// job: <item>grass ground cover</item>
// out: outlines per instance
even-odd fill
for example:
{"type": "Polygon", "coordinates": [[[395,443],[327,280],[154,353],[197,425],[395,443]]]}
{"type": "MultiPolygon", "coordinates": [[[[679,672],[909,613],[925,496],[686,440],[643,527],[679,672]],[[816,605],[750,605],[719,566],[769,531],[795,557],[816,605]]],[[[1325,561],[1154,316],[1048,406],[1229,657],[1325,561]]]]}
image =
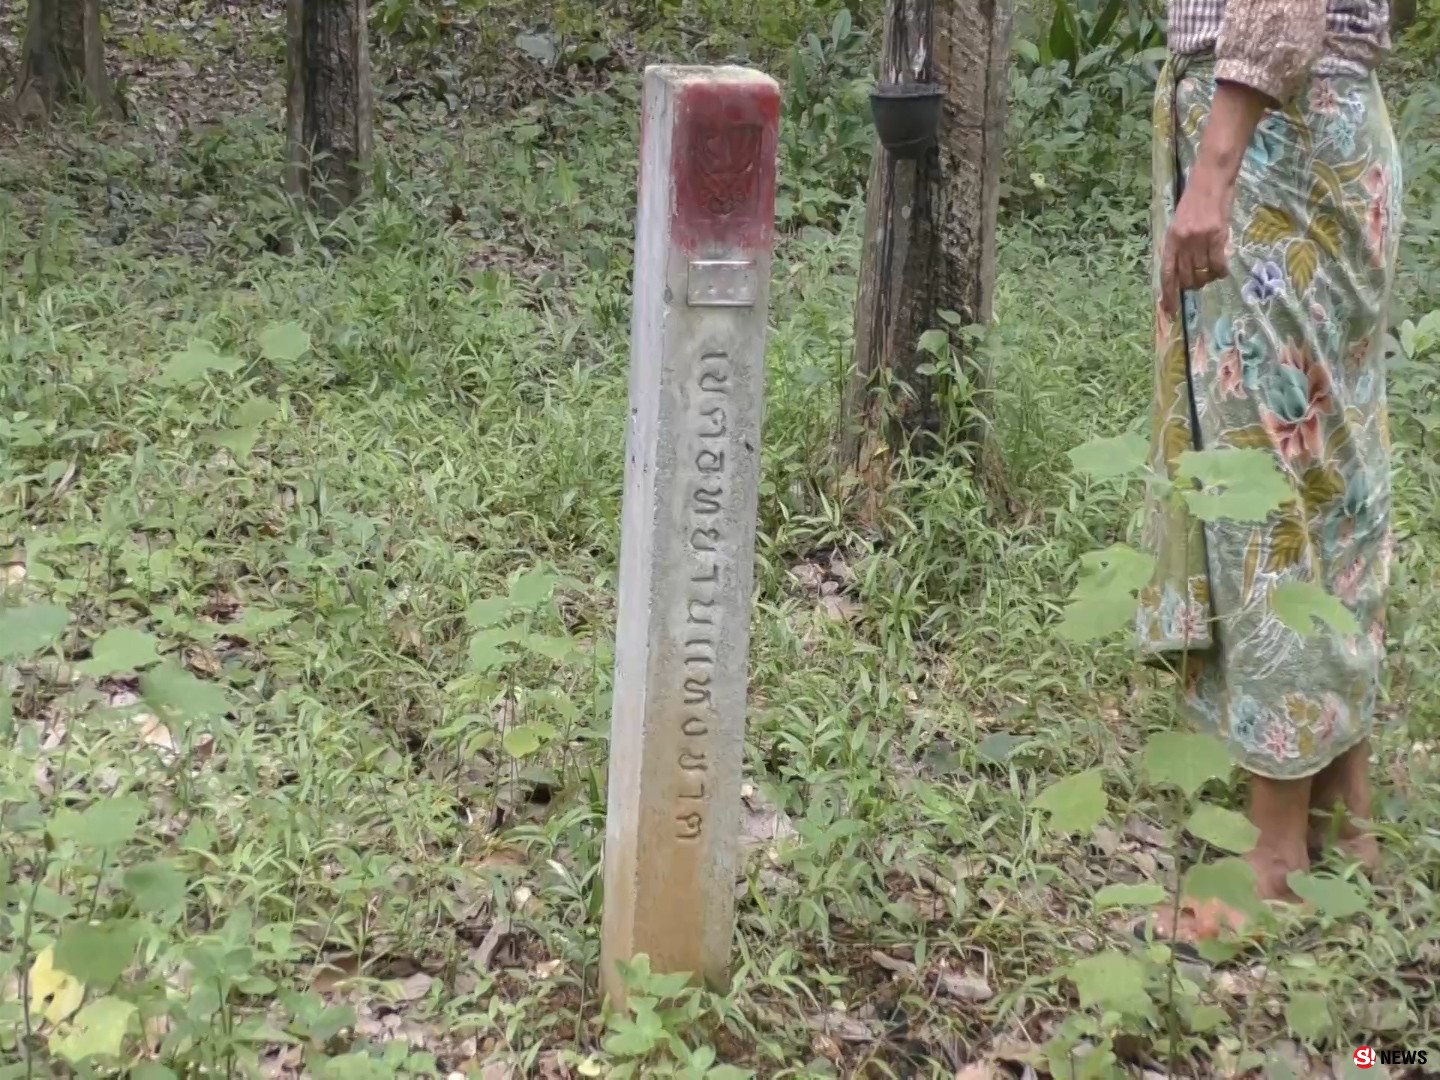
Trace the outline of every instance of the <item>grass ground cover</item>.
{"type": "MultiPolygon", "coordinates": [[[[297,219],[277,195],[281,154],[275,19],[253,16],[127,37],[139,122],[0,136],[0,547],[5,605],[0,611],[0,1075],[592,1076],[1164,1074],[1166,967],[1109,963],[1133,911],[1096,902],[1101,890],[1163,883],[1206,853],[1136,766],[1146,737],[1174,726],[1169,689],[1114,645],[1075,647],[1053,633],[1079,555],[1130,534],[1137,494],[1075,477],[1063,451],[1137,426],[1149,392],[1148,253],[1140,217],[1089,219],[1084,201],[1030,193],[1006,215],[991,353],[1013,505],[997,516],[957,453],[907,465],[879,519],[863,521],[828,477],[828,451],[850,347],[861,207],[844,185],[793,181],[775,279],[745,791],[747,860],[731,993],[702,995],[641,974],[641,1005],[624,1017],[603,1014],[594,994],[627,352],[637,78],[620,59],[492,115],[454,107],[441,92],[388,95],[377,197],[330,227],[297,219]],[[1035,801],[1057,781],[1099,767],[1105,780],[1095,828],[1059,835],[1035,801]],[[223,59],[243,79],[243,94],[204,74],[223,59]]],[[[1400,555],[1387,726],[1376,751],[1389,870],[1373,883],[1333,865],[1334,900],[1279,945],[1213,972],[1183,969],[1180,1074],[1338,1075],[1356,1043],[1440,1051],[1436,721],[1440,471],[1434,451],[1437,276],[1435,94],[1400,61],[1391,103],[1409,133],[1412,234],[1396,302],[1404,364],[1394,374],[1400,555]]],[[[847,132],[810,108],[805,132],[847,132]]],[[[121,28],[145,9],[116,4],[121,28]]]]}

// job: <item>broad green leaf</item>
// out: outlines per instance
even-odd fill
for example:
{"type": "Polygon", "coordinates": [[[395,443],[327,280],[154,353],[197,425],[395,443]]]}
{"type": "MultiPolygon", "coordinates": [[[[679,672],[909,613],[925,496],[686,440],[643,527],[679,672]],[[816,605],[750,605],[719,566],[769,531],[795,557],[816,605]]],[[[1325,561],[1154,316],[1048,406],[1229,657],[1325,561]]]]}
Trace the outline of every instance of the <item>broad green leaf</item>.
{"type": "Polygon", "coordinates": [[[982,760],[997,764],[1004,764],[1028,741],[1026,737],[1007,732],[993,732],[985,736],[976,749],[976,754],[982,760]]]}
{"type": "Polygon", "coordinates": [[[1185,876],[1183,886],[1184,895],[1196,901],[1215,900],[1247,915],[1259,914],[1263,906],[1258,896],[1256,872],[1242,857],[1228,857],[1212,862],[1192,866],[1185,876]]]}
{"type": "Polygon", "coordinates": [[[123,874],[123,885],[132,898],[135,910],[147,914],[158,914],[176,909],[184,903],[187,887],[185,874],[168,861],[154,861],[129,866],[123,874]]]}
{"type": "Polygon", "coordinates": [[[1052,830],[1063,833],[1088,834],[1101,822],[1108,808],[1108,798],[1104,790],[1102,772],[1098,769],[1092,769],[1062,779],[1050,785],[1035,798],[1032,804],[1034,808],[1047,811],[1050,816],[1047,825],[1052,830]]]}
{"type": "Polygon", "coordinates": [[[1253,849],[1259,838],[1259,830],[1243,814],[1208,803],[1202,802],[1197,806],[1187,822],[1186,827],[1191,834],[1213,846],[1236,855],[1246,854],[1253,849]]]}
{"type": "Polygon", "coordinates": [[[1146,989],[1144,964],[1134,956],[1116,952],[1105,952],[1078,961],[1069,967],[1067,974],[1076,987],[1083,1009],[1098,1005],[1130,1015],[1143,1014],[1151,1010],[1151,1002],[1146,989]]]}
{"type": "Polygon", "coordinates": [[[211,343],[201,340],[195,340],[184,350],[173,353],[156,381],[163,386],[183,385],[200,381],[213,370],[231,374],[243,365],[240,359],[219,354],[211,343]]]}
{"type": "Polygon", "coordinates": [[[52,1051],[72,1064],[91,1058],[108,1058],[117,1056],[121,1053],[130,1022],[137,1010],[134,1004],[112,996],[99,999],[86,1006],[75,1017],[68,1031],[61,1037],[52,1037],[49,1044],[52,1051]]]}
{"type": "Polygon", "coordinates": [[[1067,455],[1076,471],[1098,480],[1110,479],[1143,471],[1146,466],[1149,449],[1148,442],[1143,436],[1133,433],[1115,437],[1097,439],[1070,450],[1067,455]]]}
{"type": "Polygon", "coordinates": [[[1286,1022],[1291,1032],[1308,1041],[1314,1042],[1330,1031],[1331,1018],[1326,995],[1313,991],[1298,991],[1291,996],[1285,1007],[1286,1022]]]}
{"type": "Polygon", "coordinates": [[[59,1024],[75,1012],[84,1000],[85,988],[81,982],[66,972],[57,968],[54,963],[54,949],[52,945],[38,953],[30,969],[27,982],[29,990],[29,1005],[32,1015],[42,1017],[52,1024],[59,1024]]]}
{"type": "Polygon", "coordinates": [[[246,428],[257,427],[274,418],[278,412],[278,406],[267,398],[251,398],[237,407],[231,414],[231,425],[237,428],[246,428]]]}
{"type": "Polygon", "coordinates": [[[0,608],[0,662],[31,657],[51,645],[63,632],[69,622],[69,612],[64,608],[54,604],[43,603],[25,606],[0,608]]]}
{"type": "Polygon", "coordinates": [[[1367,907],[1364,897],[1353,885],[1339,878],[1329,875],[1295,872],[1288,875],[1287,881],[1294,892],[1303,900],[1311,904],[1324,915],[1336,919],[1347,918],[1364,912],[1367,907]]]}
{"type": "Polygon", "coordinates": [[[311,340],[309,334],[298,323],[286,321],[269,324],[258,334],[258,341],[264,358],[273,362],[290,362],[298,359],[311,349],[311,340]]]}
{"type": "Polygon", "coordinates": [[[178,1080],[176,1074],[165,1066],[155,1062],[141,1062],[130,1069],[127,1080],[178,1080]]]}
{"type": "Polygon", "coordinates": [[[1296,498],[1295,489],[1276,464],[1270,451],[1250,448],[1228,448],[1208,451],[1185,451],[1179,458],[1179,475],[1182,479],[1199,481],[1204,491],[1184,491],[1184,497],[1191,512],[1203,521],[1231,520],[1253,522],[1264,522],[1273,511],[1296,498]]]}
{"type": "Polygon", "coordinates": [[[541,570],[532,570],[517,577],[509,591],[509,599],[514,607],[533,611],[550,598],[559,580],[555,575],[541,570]]]}
{"type": "Polygon", "coordinates": [[[58,842],[71,841],[82,847],[109,850],[120,846],[133,839],[145,814],[145,806],[136,796],[127,795],[98,802],[81,811],[67,809],[56,812],[47,830],[53,840],[58,842]]]}
{"type": "Polygon", "coordinates": [[[918,349],[931,355],[939,357],[944,355],[949,345],[949,336],[947,331],[939,329],[930,329],[921,334],[918,344],[918,349]]]}
{"type": "Polygon", "coordinates": [[[228,635],[253,642],[268,633],[294,620],[297,613],[286,609],[268,610],[258,607],[247,607],[240,621],[229,624],[226,628],[228,635]]]}
{"type": "Polygon", "coordinates": [[[1150,581],[1154,568],[1154,559],[1121,543],[1103,550],[1088,553],[1080,559],[1081,573],[1059,629],[1061,636],[1076,642],[1090,641],[1130,626],[1138,604],[1138,594],[1150,581]]]}
{"type": "Polygon", "coordinates": [[[320,1046],[328,1042],[345,1028],[354,1026],[357,1020],[356,1011],[352,1005],[333,1005],[326,1008],[308,1024],[307,1034],[320,1046]]]}
{"type": "Polygon", "coordinates": [[[1233,938],[1198,939],[1194,944],[1195,949],[1201,959],[1210,964],[1219,966],[1231,963],[1240,953],[1244,944],[1233,938]]]}
{"type": "Polygon", "coordinates": [[[1148,782],[1159,785],[1172,785],[1179,788],[1186,796],[1192,796],[1210,779],[1228,779],[1233,765],[1227,745],[1218,738],[1198,732],[1162,732],[1151,737],[1145,747],[1143,757],[1143,774],[1148,782]]]}
{"type": "Polygon", "coordinates": [[[132,921],[110,921],[102,923],[71,922],[63,926],[54,950],[54,963],[56,967],[97,989],[113,984],[124,972],[133,958],[140,934],[140,927],[132,921]]]}
{"type": "Polygon", "coordinates": [[[575,654],[576,646],[573,640],[567,637],[538,634],[530,634],[524,638],[522,643],[527,649],[549,659],[559,661],[564,660],[575,654]]]}
{"type": "MultiPolygon", "coordinates": [[[[394,1080],[397,1070],[394,1064],[377,1058],[365,1050],[356,1050],[337,1056],[317,1059],[313,1070],[314,1080],[394,1080]]],[[[405,1045],[396,1041],[387,1045],[405,1045]]]]}
{"type": "Polygon", "coordinates": [[[1228,1022],[1229,1016],[1225,1009],[1214,1005],[1195,1005],[1190,1008],[1186,1017],[1187,1025],[1191,1033],[1202,1034],[1214,1030],[1224,1023],[1228,1022]]]}
{"type": "Polygon", "coordinates": [[[507,731],[502,741],[502,745],[505,751],[515,758],[522,758],[535,753],[541,748],[542,744],[540,734],[534,725],[519,725],[507,731]]]}
{"type": "Polygon", "coordinates": [[[216,683],[199,679],[175,662],[168,661],[142,675],[140,681],[140,693],[147,703],[164,718],[191,721],[223,718],[232,707],[232,703],[225,689],[216,683]]]}
{"type": "Polygon", "coordinates": [[[529,706],[533,709],[547,705],[554,709],[561,717],[570,722],[575,722],[579,719],[580,713],[579,709],[571,699],[557,687],[533,692],[528,698],[529,706]]]}
{"type": "Polygon", "coordinates": [[[250,426],[213,432],[208,438],[214,444],[229,451],[237,462],[245,462],[252,452],[259,436],[259,426],[250,426]]]}
{"type": "Polygon", "coordinates": [[[468,624],[474,628],[481,629],[494,626],[505,620],[515,606],[509,597],[490,597],[476,600],[467,607],[465,615],[468,624]]]}
{"type": "Polygon", "coordinates": [[[1316,621],[1327,626],[1336,633],[1349,636],[1359,633],[1360,627],[1353,613],[1336,597],[1313,582],[1285,582],[1276,586],[1271,597],[1271,606],[1277,618],[1288,627],[1306,638],[1317,633],[1316,621]]]}
{"type": "Polygon", "coordinates": [[[1161,885],[1153,883],[1140,883],[1132,884],[1118,883],[1105,886],[1097,891],[1092,900],[1096,912],[1118,907],[1150,907],[1161,903],[1165,898],[1165,890],[1161,885]]]}
{"type": "Polygon", "coordinates": [[[515,654],[501,647],[493,634],[482,631],[472,636],[469,648],[469,665],[471,670],[478,674],[485,674],[515,660],[515,654]]]}
{"type": "Polygon", "coordinates": [[[84,674],[99,677],[122,673],[133,672],[160,661],[157,639],[151,634],[129,627],[117,627],[105,632],[93,645],[91,659],[79,665],[84,674]]]}

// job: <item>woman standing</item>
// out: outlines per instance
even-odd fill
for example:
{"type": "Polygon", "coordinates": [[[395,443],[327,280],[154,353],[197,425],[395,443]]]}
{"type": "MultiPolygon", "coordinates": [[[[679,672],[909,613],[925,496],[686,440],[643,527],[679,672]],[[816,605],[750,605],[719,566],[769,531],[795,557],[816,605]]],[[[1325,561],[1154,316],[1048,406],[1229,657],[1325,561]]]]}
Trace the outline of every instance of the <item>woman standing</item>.
{"type": "MultiPolygon", "coordinates": [[[[1261,524],[1226,521],[1202,525],[1157,497],[1150,502],[1146,538],[1158,561],[1156,577],[1142,597],[1138,626],[1142,649],[1184,675],[1192,718],[1225,738],[1250,780],[1249,818],[1259,828],[1259,844],[1249,856],[1263,900],[1294,900],[1286,876],[1307,867],[1315,843],[1335,837],[1349,854],[1373,865],[1379,850],[1363,824],[1370,814],[1368,755],[1384,650],[1384,607],[1391,563],[1389,439],[1381,348],[1396,257],[1400,210],[1400,159],[1374,69],[1389,47],[1387,0],[1169,0],[1169,57],[1156,96],[1153,221],[1157,351],[1151,465],[1172,475],[1185,449],[1259,448],[1270,452],[1295,489],[1296,499],[1261,524]],[[1274,616],[1269,599],[1278,583],[1319,582],[1356,616],[1360,633],[1297,635],[1274,616]]],[[[1160,929],[1183,939],[1210,937],[1244,922],[1242,914],[1212,902],[1183,903],[1179,925],[1160,929]]]]}

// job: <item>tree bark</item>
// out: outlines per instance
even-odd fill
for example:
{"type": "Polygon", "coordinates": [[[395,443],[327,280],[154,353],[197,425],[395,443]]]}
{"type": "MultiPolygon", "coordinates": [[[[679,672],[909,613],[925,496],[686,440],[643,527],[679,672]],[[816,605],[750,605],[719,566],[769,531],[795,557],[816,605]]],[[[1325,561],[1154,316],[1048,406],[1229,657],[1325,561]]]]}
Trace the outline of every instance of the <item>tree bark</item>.
{"type": "Polygon", "coordinates": [[[1415,20],[1417,13],[1417,7],[1416,0],[1391,0],[1391,31],[1393,35],[1398,35],[1410,27],[1415,20]]]}
{"type": "Polygon", "coordinates": [[[368,48],[366,0],[288,0],[287,80],[288,188],[293,196],[310,201],[323,216],[332,216],[359,198],[366,185],[373,146],[373,92],[368,48]]]}
{"type": "MultiPolygon", "coordinates": [[[[857,469],[872,493],[883,489],[890,451],[907,444],[916,449],[933,449],[944,418],[936,378],[919,370],[932,358],[918,347],[924,332],[947,326],[940,312],[953,312],[966,324],[988,324],[992,314],[999,173],[1007,93],[1008,45],[1011,15],[1007,0],[887,0],[881,81],[938,82],[945,89],[939,143],[918,160],[898,160],[877,143],[870,176],[855,329],[855,367],[843,406],[837,456],[843,470],[857,469]],[[907,388],[900,400],[887,409],[888,389],[897,381],[907,388]]],[[[973,448],[977,470],[992,494],[999,483],[1000,458],[987,423],[982,418],[966,423],[962,441],[973,448]]],[[[977,405],[984,407],[990,381],[972,345],[952,332],[951,350],[959,354],[977,405]]]]}
{"type": "Polygon", "coordinates": [[[108,116],[119,116],[120,109],[106,70],[98,0],[30,0],[14,108],[21,119],[43,119],[58,105],[73,103],[92,105],[108,116]]]}

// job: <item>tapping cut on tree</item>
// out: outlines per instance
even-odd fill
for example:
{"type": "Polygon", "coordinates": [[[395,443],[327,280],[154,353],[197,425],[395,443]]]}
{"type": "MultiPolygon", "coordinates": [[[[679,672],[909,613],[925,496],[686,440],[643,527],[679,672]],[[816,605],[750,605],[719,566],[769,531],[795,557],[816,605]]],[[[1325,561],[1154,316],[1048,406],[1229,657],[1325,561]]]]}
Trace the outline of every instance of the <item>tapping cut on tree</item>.
{"type": "Polygon", "coordinates": [[[322,215],[331,216],[358,199],[364,190],[373,148],[373,92],[368,45],[366,0],[287,0],[287,119],[288,153],[287,186],[292,196],[311,202],[322,215]]]}
{"type": "Polygon", "coordinates": [[[101,26],[99,0],[30,0],[13,109],[19,120],[41,120],[62,104],[86,104],[111,117],[120,115],[121,108],[106,71],[101,26]]]}
{"type": "MultiPolygon", "coordinates": [[[[995,242],[1011,16],[1008,0],[887,0],[880,84],[937,84],[943,92],[938,140],[917,157],[892,153],[877,145],[870,174],[861,272],[855,316],[855,366],[843,403],[836,461],[843,472],[856,470],[872,495],[883,489],[891,451],[906,445],[921,452],[934,448],[943,420],[941,382],[934,370],[936,350],[958,359],[977,406],[985,407],[990,380],[974,346],[950,323],[986,325],[991,318],[995,273],[995,242]],[[898,382],[908,388],[896,408],[886,409],[887,388],[898,382]],[[936,345],[950,329],[948,351],[936,345]]],[[[971,448],[980,479],[993,496],[1002,488],[1000,458],[983,415],[966,422],[960,441],[971,448]]]]}

